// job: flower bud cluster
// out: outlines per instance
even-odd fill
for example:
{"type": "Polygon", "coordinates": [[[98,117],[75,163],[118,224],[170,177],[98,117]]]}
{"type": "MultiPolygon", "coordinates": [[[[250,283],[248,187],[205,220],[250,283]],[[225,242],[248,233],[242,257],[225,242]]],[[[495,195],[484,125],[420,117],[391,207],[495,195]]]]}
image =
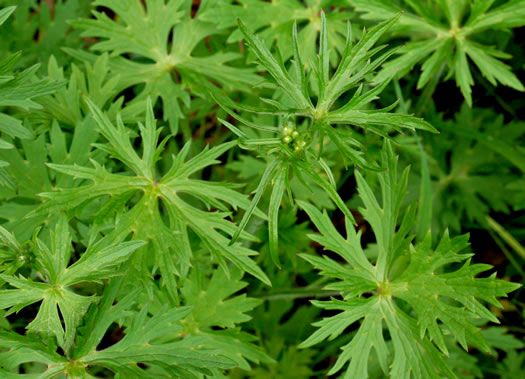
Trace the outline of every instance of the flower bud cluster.
{"type": "Polygon", "coordinates": [[[290,145],[291,143],[295,152],[303,151],[306,146],[306,141],[302,138],[301,133],[298,132],[295,125],[291,122],[287,122],[283,127],[282,132],[283,137],[282,140],[285,144],[290,145]]]}

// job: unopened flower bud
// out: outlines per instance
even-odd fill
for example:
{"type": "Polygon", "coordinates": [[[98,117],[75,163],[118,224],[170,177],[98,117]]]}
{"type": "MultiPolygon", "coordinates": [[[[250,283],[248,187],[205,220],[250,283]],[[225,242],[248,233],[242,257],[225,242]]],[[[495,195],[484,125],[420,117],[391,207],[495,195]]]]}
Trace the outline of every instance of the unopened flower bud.
{"type": "Polygon", "coordinates": [[[282,134],[285,136],[289,136],[293,134],[294,130],[294,129],[288,126],[285,126],[282,131],[282,134]]]}

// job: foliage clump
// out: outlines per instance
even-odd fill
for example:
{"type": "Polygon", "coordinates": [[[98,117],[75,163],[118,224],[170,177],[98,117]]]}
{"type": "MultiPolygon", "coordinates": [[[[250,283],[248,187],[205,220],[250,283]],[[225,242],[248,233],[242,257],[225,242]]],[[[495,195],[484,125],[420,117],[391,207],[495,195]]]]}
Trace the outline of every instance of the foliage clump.
{"type": "Polygon", "coordinates": [[[518,300],[524,275],[525,143],[524,100],[516,98],[525,59],[520,38],[525,21],[525,0],[400,1],[360,0],[144,0],[0,0],[0,378],[316,378],[328,376],[351,378],[515,378],[525,376],[521,321],[524,304],[518,300]],[[462,94],[446,82],[454,78],[462,94]]]}

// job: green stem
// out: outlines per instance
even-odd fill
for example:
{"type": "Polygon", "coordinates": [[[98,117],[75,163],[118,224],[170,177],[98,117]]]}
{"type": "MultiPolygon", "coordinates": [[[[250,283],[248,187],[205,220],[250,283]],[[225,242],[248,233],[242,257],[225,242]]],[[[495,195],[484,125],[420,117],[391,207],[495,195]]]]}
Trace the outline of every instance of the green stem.
{"type": "Polygon", "coordinates": [[[521,333],[525,333],[525,328],[519,327],[509,326],[505,326],[505,327],[508,331],[521,333]]]}
{"type": "Polygon", "coordinates": [[[489,225],[508,245],[514,249],[514,251],[520,255],[522,259],[525,259],[525,248],[504,228],[493,219],[489,216],[487,216],[486,219],[489,225]]]}
{"type": "Polygon", "coordinates": [[[321,288],[316,288],[318,289],[294,290],[280,293],[276,293],[264,296],[253,296],[266,301],[278,300],[282,300],[304,298],[324,298],[329,297],[336,296],[340,295],[340,292],[330,291],[326,291],[321,288]]]}
{"type": "Polygon", "coordinates": [[[501,240],[493,231],[489,231],[493,239],[505,255],[509,261],[512,265],[522,277],[525,277],[525,273],[522,269],[519,263],[517,262],[501,240]]]}

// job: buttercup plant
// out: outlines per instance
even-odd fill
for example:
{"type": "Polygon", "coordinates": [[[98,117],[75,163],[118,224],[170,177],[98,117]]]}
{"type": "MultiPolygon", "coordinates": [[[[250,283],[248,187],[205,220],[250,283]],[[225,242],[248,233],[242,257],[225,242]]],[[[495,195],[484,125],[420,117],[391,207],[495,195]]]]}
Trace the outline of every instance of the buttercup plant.
{"type": "MultiPolygon", "coordinates": [[[[258,33],[269,49],[275,43],[284,59],[286,60],[293,56],[294,45],[290,29],[295,22],[300,28],[297,37],[299,51],[305,65],[309,66],[315,62],[317,53],[315,44],[308,42],[315,39],[321,27],[322,16],[326,11],[328,33],[327,34],[327,43],[332,52],[332,62],[338,62],[335,58],[336,52],[341,54],[345,47],[345,37],[348,20],[355,17],[354,13],[344,8],[347,4],[346,1],[336,0],[308,0],[304,2],[295,0],[289,1],[277,1],[245,0],[239,1],[221,0],[213,3],[199,16],[202,20],[216,22],[220,28],[231,28],[237,24],[237,19],[240,19],[258,33]]],[[[243,40],[243,33],[237,28],[228,37],[228,42],[237,42],[243,40]]],[[[357,35],[361,31],[355,26],[352,31],[357,35]]]]}
{"type": "Polygon", "coordinates": [[[256,191],[250,210],[245,213],[233,242],[246,225],[253,209],[257,204],[268,181],[275,181],[269,208],[270,250],[275,263],[279,264],[277,256],[277,214],[286,186],[290,170],[300,178],[307,176],[316,184],[323,188],[349,219],[353,221],[353,216],[338,196],[330,169],[322,159],[325,134],[336,145],[344,159],[361,166],[368,166],[358,141],[351,135],[355,132],[350,128],[341,128],[341,124],[354,125],[387,137],[390,130],[401,131],[402,127],[413,130],[418,129],[436,132],[434,128],[423,120],[411,116],[388,112],[391,108],[374,111],[366,108],[378,96],[388,83],[388,80],[368,91],[363,91],[367,79],[394,51],[387,51],[373,61],[371,60],[384,46],[374,47],[375,42],[395,23],[399,16],[381,24],[364,33],[360,42],[352,44],[350,35],[347,36],[346,45],[339,64],[331,76],[330,71],[326,19],[323,12],[321,18],[320,46],[317,62],[309,72],[305,71],[297,40],[297,25],[293,27],[294,56],[290,74],[285,66],[272,55],[261,40],[252,34],[240,20],[239,27],[260,63],[273,78],[268,82],[278,86],[281,100],[263,99],[271,108],[246,107],[221,96],[215,98],[227,113],[241,122],[251,127],[279,133],[279,128],[255,125],[233,112],[232,108],[259,113],[272,114],[286,120],[280,129],[281,138],[267,139],[251,139],[227,121],[222,122],[241,138],[241,144],[248,147],[261,146],[266,149],[273,144],[279,147],[267,151],[266,155],[279,151],[278,159],[270,162],[256,191]],[[339,107],[335,106],[338,99],[354,89],[351,99],[339,107]],[[297,128],[293,120],[301,117],[307,118],[306,127],[297,128]],[[316,173],[316,166],[321,166],[331,183],[316,173]],[[319,96],[314,106],[311,96],[312,92],[319,96]],[[312,72],[318,83],[315,89],[312,77],[312,72]]]}
{"type": "Polygon", "coordinates": [[[525,138],[523,116],[525,102],[514,91],[521,88],[523,0],[463,0],[459,1],[225,0],[0,0],[0,378],[183,378],[390,378],[395,379],[525,377],[522,322],[523,234],[525,138]],[[443,80],[455,76],[467,101],[460,105],[443,80]],[[500,82],[515,89],[488,86],[470,65],[469,59],[491,83],[500,82]],[[489,91],[470,94],[471,76],[489,91]],[[411,68],[422,63],[421,76],[411,68]],[[415,40],[405,44],[407,31],[415,40]]]}
{"type": "Polygon", "coordinates": [[[437,378],[454,375],[443,359],[443,354],[449,354],[444,335],[449,333],[465,350],[469,344],[486,351],[489,347],[479,330],[471,321],[473,317],[497,322],[493,315],[481,304],[479,299],[498,307],[497,297],[519,288],[518,284],[490,278],[475,278],[478,274],[490,269],[490,265],[470,264],[471,254],[458,254],[468,246],[468,235],[450,238],[447,230],[433,252],[431,234],[413,247],[410,231],[415,220],[415,207],[409,207],[403,214],[401,206],[407,183],[408,168],[398,178],[397,163],[390,144],[386,142],[382,155],[382,163],[388,170],[380,175],[382,205],[378,201],[362,176],[356,171],[359,195],[366,207],[360,211],[370,224],[376,237],[378,254],[374,265],[370,263],[361,247],[361,237],[347,221],[347,238],[343,238],[334,228],[326,214],[306,203],[301,203],[321,234],[311,235],[312,239],[338,254],[348,265],[344,266],[330,258],[302,255],[325,276],[340,280],[326,286],[342,293],[344,300],[314,301],[314,305],[327,309],[342,311],[337,315],[317,322],[318,330],[302,343],[302,347],[308,347],[327,338],[333,339],[356,321],[364,319],[353,339],[342,348],[343,352],[329,373],[336,373],[349,361],[345,377],[368,378],[367,364],[371,348],[375,349],[382,371],[396,378],[424,377],[437,378]],[[394,350],[390,368],[387,363],[389,354],[383,331],[383,323],[389,333],[394,350]],[[463,263],[458,270],[445,270],[451,263],[463,263]],[[409,307],[404,307],[396,301],[403,300],[409,307]],[[453,297],[453,303],[448,302],[448,297],[453,297]],[[368,292],[370,297],[362,298],[368,292]]]}
{"type": "Polygon", "coordinates": [[[421,63],[421,74],[417,83],[418,88],[425,87],[433,77],[443,76],[442,71],[448,70],[447,78],[454,77],[467,103],[472,106],[472,87],[474,83],[469,61],[473,62],[485,78],[493,85],[499,83],[523,92],[525,88],[508,65],[500,59],[510,59],[510,55],[494,47],[479,43],[476,39],[476,35],[490,30],[505,30],[525,25],[525,0],[516,0],[497,2],[490,0],[462,0],[456,1],[434,0],[423,3],[415,1],[349,0],[356,10],[364,13],[364,19],[381,20],[387,19],[401,10],[405,10],[399,21],[399,33],[417,36],[414,41],[409,42],[398,52],[400,56],[384,65],[383,70],[379,73],[378,80],[382,81],[395,75],[402,77],[416,65],[421,63]]]}

